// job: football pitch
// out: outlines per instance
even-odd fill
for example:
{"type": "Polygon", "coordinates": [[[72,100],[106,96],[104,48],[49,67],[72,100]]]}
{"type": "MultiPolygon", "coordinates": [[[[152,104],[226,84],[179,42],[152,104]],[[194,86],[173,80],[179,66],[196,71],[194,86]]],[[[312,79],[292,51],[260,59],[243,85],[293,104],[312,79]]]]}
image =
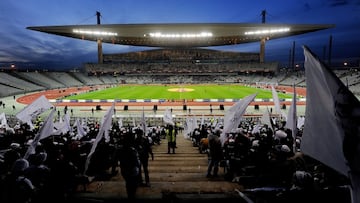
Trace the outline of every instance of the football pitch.
{"type": "MultiPolygon", "coordinates": [[[[237,84],[218,85],[214,84],[209,85],[205,84],[206,85],[121,85],[104,89],[73,95],[65,98],[71,100],[85,100],[98,99],[102,100],[109,99],[163,99],[169,100],[198,99],[241,99],[252,94],[257,93],[256,99],[272,99],[272,94],[271,90],[245,86],[237,84]]],[[[279,99],[293,98],[291,94],[278,93],[279,99]]]]}

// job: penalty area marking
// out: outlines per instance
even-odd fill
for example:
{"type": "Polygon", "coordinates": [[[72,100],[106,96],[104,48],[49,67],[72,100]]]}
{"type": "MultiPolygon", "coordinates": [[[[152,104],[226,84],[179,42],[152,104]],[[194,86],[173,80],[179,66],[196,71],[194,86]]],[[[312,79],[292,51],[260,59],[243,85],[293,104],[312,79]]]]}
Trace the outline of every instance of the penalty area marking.
{"type": "Polygon", "coordinates": [[[194,89],[188,88],[172,88],[168,89],[168,91],[173,92],[189,92],[194,91],[194,89]]]}

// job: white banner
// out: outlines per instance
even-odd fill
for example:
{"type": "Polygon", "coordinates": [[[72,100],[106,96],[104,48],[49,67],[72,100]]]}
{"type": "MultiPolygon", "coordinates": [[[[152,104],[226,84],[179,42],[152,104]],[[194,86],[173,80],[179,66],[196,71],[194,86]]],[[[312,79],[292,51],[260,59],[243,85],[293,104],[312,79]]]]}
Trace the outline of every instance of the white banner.
{"type": "Polygon", "coordinates": [[[44,95],[42,95],[34,101],[16,114],[16,117],[20,120],[26,123],[35,117],[39,115],[49,109],[53,107],[53,106],[44,95]]]}
{"type": "Polygon", "coordinates": [[[220,137],[223,145],[227,138],[227,134],[231,132],[233,129],[237,128],[240,123],[241,119],[247,108],[249,104],[253,101],[257,94],[258,93],[255,93],[240,100],[231,106],[226,113],[224,117],[224,128],[220,137]]]}

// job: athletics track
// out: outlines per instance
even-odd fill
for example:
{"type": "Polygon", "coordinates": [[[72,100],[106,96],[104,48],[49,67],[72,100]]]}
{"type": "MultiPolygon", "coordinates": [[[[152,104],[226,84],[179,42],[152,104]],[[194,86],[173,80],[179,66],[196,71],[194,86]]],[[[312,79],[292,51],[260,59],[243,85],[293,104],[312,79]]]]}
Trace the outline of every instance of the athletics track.
{"type": "MultiPolygon", "coordinates": [[[[19,97],[16,101],[22,104],[26,105],[31,103],[40,96],[43,95],[49,100],[54,99],[60,99],[66,96],[83,92],[90,91],[90,90],[99,88],[102,86],[95,86],[91,87],[87,86],[81,87],[74,87],[61,89],[57,89],[42,91],[26,95],[19,97]]],[[[184,105],[193,106],[210,106],[208,105],[216,106],[220,105],[229,106],[233,105],[234,102],[210,102],[186,101],[185,103],[182,101],[164,101],[160,102],[116,102],[116,106],[151,106],[155,105],[162,106],[180,106],[184,105]]],[[[113,104],[110,102],[59,102],[54,105],[59,106],[74,106],[72,107],[81,106],[94,106],[98,105],[105,106],[110,106],[113,104]]],[[[288,93],[293,93],[293,87],[287,86],[278,86],[275,90],[282,91],[288,93]]],[[[296,88],[296,92],[298,96],[305,97],[306,95],[306,88],[296,88]]],[[[250,105],[265,105],[270,106],[274,104],[273,102],[257,102],[253,101],[250,105]]],[[[298,101],[296,105],[305,105],[305,101],[298,101]]],[[[280,104],[290,105],[290,101],[284,101],[280,104]]]]}

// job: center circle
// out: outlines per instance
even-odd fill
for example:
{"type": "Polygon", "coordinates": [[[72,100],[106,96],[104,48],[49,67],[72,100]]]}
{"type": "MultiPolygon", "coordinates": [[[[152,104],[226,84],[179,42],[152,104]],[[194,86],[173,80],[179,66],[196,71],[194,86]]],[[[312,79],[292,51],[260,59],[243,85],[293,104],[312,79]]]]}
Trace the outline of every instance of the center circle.
{"type": "Polygon", "coordinates": [[[189,92],[194,91],[194,89],[188,88],[172,88],[168,89],[168,91],[173,92],[189,92]]]}

